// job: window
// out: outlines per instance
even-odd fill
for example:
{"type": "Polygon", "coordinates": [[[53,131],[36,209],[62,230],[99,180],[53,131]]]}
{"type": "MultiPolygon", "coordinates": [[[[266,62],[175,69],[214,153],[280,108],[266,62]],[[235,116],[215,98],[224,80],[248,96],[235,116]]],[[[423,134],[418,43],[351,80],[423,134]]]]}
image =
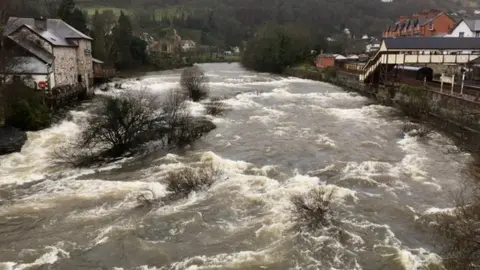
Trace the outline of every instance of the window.
{"type": "Polygon", "coordinates": [[[459,37],[464,37],[464,34],[466,33],[462,32],[459,32],[459,37]]]}
{"type": "Polygon", "coordinates": [[[480,32],[475,32],[475,37],[480,37],[480,32]]]}
{"type": "Polygon", "coordinates": [[[431,23],[429,25],[429,30],[432,31],[434,30],[434,25],[435,24],[431,23]]]}

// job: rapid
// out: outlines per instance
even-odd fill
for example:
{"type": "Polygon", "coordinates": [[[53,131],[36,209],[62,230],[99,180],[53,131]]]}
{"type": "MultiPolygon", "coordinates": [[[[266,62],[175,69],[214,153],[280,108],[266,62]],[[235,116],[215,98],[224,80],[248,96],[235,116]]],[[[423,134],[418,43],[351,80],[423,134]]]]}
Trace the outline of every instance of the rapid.
{"type": "MultiPolygon", "coordinates": [[[[231,110],[222,117],[211,117],[217,128],[186,150],[169,152],[157,150],[145,155],[127,158],[108,165],[83,169],[68,169],[52,162],[56,148],[74,140],[89,113],[90,104],[86,103],[70,112],[67,118],[48,129],[28,133],[28,140],[21,152],[0,156],[0,269],[269,269],[442,269],[439,251],[433,243],[429,225],[435,213],[448,210],[451,205],[450,192],[457,190],[463,177],[462,172],[472,161],[471,155],[458,150],[448,138],[434,131],[424,139],[403,133],[406,120],[396,109],[374,104],[366,98],[327,83],[246,71],[236,64],[200,64],[210,79],[211,97],[224,97],[231,110]],[[208,190],[191,194],[188,198],[167,205],[150,208],[138,208],[137,195],[153,193],[157,197],[167,196],[167,189],[161,180],[168,172],[195,165],[210,162],[225,174],[225,178],[213,184],[208,190]],[[332,235],[328,229],[304,230],[295,226],[294,211],[290,197],[305,194],[316,188],[333,191],[332,206],[336,226],[343,231],[342,235],[332,235]]],[[[125,89],[116,91],[146,91],[161,95],[178,86],[181,70],[147,74],[138,80],[129,79],[122,82],[125,89]]],[[[189,102],[189,108],[194,115],[205,115],[205,109],[201,103],[189,102]]],[[[98,91],[99,96],[111,93],[98,91]]]]}

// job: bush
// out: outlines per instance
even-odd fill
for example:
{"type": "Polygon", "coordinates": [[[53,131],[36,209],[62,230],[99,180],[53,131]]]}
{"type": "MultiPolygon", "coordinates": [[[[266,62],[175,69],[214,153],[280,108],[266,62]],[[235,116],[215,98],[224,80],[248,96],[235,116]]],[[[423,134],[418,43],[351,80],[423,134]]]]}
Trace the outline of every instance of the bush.
{"type": "Polygon", "coordinates": [[[333,68],[329,67],[323,70],[324,77],[326,80],[330,80],[336,78],[336,70],[333,68]]]}
{"type": "Polygon", "coordinates": [[[195,168],[187,167],[180,170],[168,173],[165,181],[167,185],[167,190],[175,195],[175,197],[184,197],[188,196],[191,192],[203,190],[209,188],[221,175],[220,171],[215,170],[212,166],[201,168],[195,168]]]}
{"type": "Polygon", "coordinates": [[[480,177],[477,175],[465,185],[460,193],[455,200],[455,208],[450,212],[443,213],[437,215],[437,226],[435,227],[437,235],[440,236],[437,240],[442,248],[442,253],[445,265],[449,269],[475,269],[480,267],[480,182],[479,184],[480,177]]]}
{"type": "Polygon", "coordinates": [[[208,85],[208,79],[202,70],[198,66],[194,66],[185,69],[182,73],[181,78],[180,84],[185,95],[193,101],[197,102],[208,97],[209,92],[208,85]]]}
{"type": "Polygon", "coordinates": [[[228,106],[223,102],[219,99],[212,99],[212,101],[205,104],[206,112],[209,115],[216,116],[220,116],[225,114],[225,112],[229,110],[228,106]]]}
{"type": "Polygon", "coordinates": [[[182,147],[192,143],[216,127],[213,123],[203,118],[197,118],[191,117],[186,109],[184,96],[177,91],[169,94],[163,103],[155,96],[144,92],[136,93],[128,92],[118,96],[108,96],[101,101],[98,108],[94,110],[83,128],[78,140],[70,149],[57,149],[57,156],[59,162],[77,166],[86,166],[99,161],[110,161],[126,154],[134,154],[145,143],[155,140],[162,142],[164,147],[175,146],[182,147]]]}
{"type": "Polygon", "coordinates": [[[36,131],[48,127],[51,123],[51,117],[49,109],[44,103],[40,93],[22,84],[13,84],[4,86],[1,91],[4,98],[5,124],[25,131],[36,131]]]}
{"type": "Polygon", "coordinates": [[[306,226],[310,228],[317,228],[320,226],[324,227],[329,225],[331,221],[331,213],[330,204],[334,191],[334,190],[328,192],[320,189],[316,189],[311,191],[305,195],[297,195],[292,197],[291,201],[294,207],[293,209],[295,221],[302,225],[306,226]]]}
{"type": "Polygon", "coordinates": [[[204,167],[195,168],[187,167],[168,173],[166,177],[163,181],[167,184],[167,189],[170,193],[169,195],[163,198],[157,198],[152,190],[148,190],[147,194],[141,194],[136,198],[140,207],[151,207],[155,205],[162,205],[187,197],[192,192],[196,192],[208,189],[213,183],[221,178],[223,174],[221,171],[214,169],[211,164],[204,167]]]}

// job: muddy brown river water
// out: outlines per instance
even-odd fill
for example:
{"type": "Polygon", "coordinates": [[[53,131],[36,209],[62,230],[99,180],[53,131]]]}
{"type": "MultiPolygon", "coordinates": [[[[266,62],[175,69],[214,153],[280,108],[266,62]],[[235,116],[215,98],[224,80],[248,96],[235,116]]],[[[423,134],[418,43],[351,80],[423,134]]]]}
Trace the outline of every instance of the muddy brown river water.
{"type": "MultiPolygon", "coordinates": [[[[433,243],[428,224],[434,214],[451,206],[449,192],[458,188],[462,169],[469,165],[471,155],[457,151],[447,151],[453,147],[447,138],[435,132],[422,139],[404,134],[405,118],[392,108],[374,104],[366,98],[326,83],[245,71],[238,64],[203,64],[203,68],[210,79],[211,95],[224,97],[231,110],[225,116],[212,118],[218,127],[186,151],[168,153],[160,150],[141,156],[121,160],[108,166],[86,169],[67,169],[54,164],[51,158],[56,147],[66,144],[75,138],[89,112],[89,103],[70,112],[70,116],[50,129],[28,133],[28,141],[21,152],[0,157],[0,269],[363,269],[441,269],[441,259],[433,243]],[[187,198],[162,207],[137,208],[137,196],[150,188],[158,198],[167,195],[162,179],[166,173],[187,166],[195,166],[201,162],[210,162],[227,176],[205,191],[192,194],[187,198]],[[344,232],[340,238],[327,229],[299,230],[293,218],[291,196],[306,193],[315,188],[333,191],[332,207],[336,225],[344,232]]],[[[180,70],[147,74],[139,80],[125,80],[123,89],[116,92],[145,90],[161,96],[179,85],[180,70]]],[[[195,115],[204,115],[203,104],[190,102],[189,108],[195,115]]]]}

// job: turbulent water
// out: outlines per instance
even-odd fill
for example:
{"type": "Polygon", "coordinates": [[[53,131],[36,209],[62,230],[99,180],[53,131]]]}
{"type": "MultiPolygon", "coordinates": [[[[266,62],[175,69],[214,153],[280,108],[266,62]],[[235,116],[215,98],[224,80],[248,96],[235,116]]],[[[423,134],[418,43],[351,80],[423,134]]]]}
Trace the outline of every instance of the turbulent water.
{"type": "MultiPolygon", "coordinates": [[[[110,165],[88,169],[65,169],[51,161],[56,148],[69,143],[81,131],[82,123],[88,115],[89,104],[70,112],[70,116],[60,123],[46,130],[29,133],[27,143],[20,152],[0,157],[0,269],[434,269],[441,269],[441,259],[433,242],[429,225],[435,214],[451,206],[449,192],[458,188],[462,170],[471,162],[469,154],[452,150],[452,144],[440,134],[433,133],[422,139],[404,134],[405,119],[391,108],[373,104],[366,98],[326,83],[245,71],[235,64],[208,64],[202,66],[210,80],[211,97],[223,97],[231,109],[225,116],[212,118],[218,127],[186,151],[168,153],[158,150],[145,155],[122,160],[110,165]],[[167,195],[166,185],[162,181],[168,172],[210,162],[225,175],[205,191],[193,193],[187,198],[168,205],[149,208],[137,208],[137,196],[151,190],[160,198],[167,195]],[[308,229],[297,226],[291,197],[308,193],[312,189],[333,190],[332,209],[334,222],[328,228],[308,229]]],[[[146,75],[138,80],[125,80],[123,91],[147,91],[161,95],[178,86],[180,70],[146,75]]],[[[205,107],[200,103],[189,102],[189,109],[196,115],[204,115],[205,107]]]]}

